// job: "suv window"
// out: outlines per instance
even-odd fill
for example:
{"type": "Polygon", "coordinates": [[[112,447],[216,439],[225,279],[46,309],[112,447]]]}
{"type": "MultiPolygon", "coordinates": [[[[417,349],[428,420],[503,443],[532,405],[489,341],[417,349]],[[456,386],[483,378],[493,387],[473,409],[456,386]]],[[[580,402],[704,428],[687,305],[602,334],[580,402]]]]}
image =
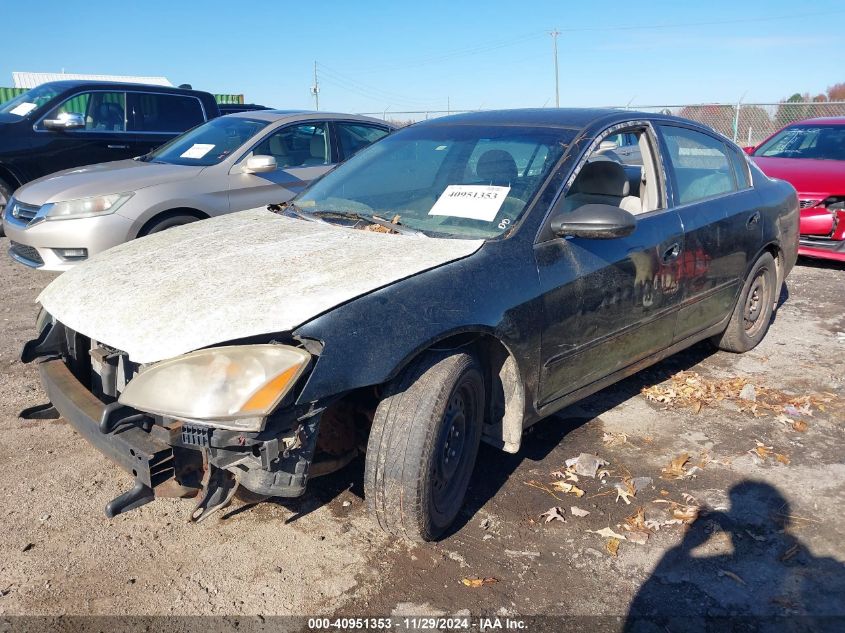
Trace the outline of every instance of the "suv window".
{"type": "MultiPolygon", "coordinates": [[[[126,121],[125,92],[87,92],[74,95],[55,108],[44,118],[53,120],[63,113],[76,113],[84,116],[86,124],[85,131],[100,131],[121,132],[126,131],[126,121]]],[[[39,124],[39,128],[43,129],[43,124],[39,124]]]]}
{"type": "Polygon", "coordinates": [[[338,138],[341,150],[344,158],[349,158],[364,147],[380,139],[388,134],[388,130],[373,125],[344,123],[337,123],[338,138]]]}
{"type": "Polygon", "coordinates": [[[166,94],[148,93],[129,93],[128,122],[130,131],[159,132],[183,132],[204,122],[205,118],[201,104],[197,97],[166,94]]]}
{"type": "Polygon", "coordinates": [[[294,167],[301,167],[325,165],[329,163],[327,124],[324,122],[312,123],[288,126],[275,131],[257,145],[253,150],[253,155],[266,155],[275,156],[279,168],[294,167]]]}
{"type": "Polygon", "coordinates": [[[684,128],[660,125],[668,150],[668,159],[672,166],[678,191],[678,204],[687,204],[695,201],[737,191],[733,168],[726,145],[723,141],[703,133],[684,128]]]}

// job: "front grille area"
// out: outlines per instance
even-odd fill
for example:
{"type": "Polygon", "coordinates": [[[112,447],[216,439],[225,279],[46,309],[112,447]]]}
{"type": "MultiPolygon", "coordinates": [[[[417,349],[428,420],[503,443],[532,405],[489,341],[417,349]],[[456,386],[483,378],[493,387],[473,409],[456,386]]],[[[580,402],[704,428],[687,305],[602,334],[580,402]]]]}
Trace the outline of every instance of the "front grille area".
{"type": "Polygon", "coordinates": [[[30,246],[21,244],[11,240],[10,247],[10,252],[20,258],[37,266],[43,265],[43,260],[36,249],[30,246]]]}
{"type": "Polygon", "coordinates": [[[30,223],[35,217],[39,210],[39,206],[28,205],[15,200],[9,210],[9,215],[16,220],[23,223],[30,223]]]}

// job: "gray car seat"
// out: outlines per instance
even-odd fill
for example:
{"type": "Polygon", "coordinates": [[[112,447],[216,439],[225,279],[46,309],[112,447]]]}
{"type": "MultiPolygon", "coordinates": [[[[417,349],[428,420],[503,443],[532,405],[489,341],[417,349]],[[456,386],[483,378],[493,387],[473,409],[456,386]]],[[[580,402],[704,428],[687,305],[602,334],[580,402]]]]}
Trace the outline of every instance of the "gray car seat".
{"type": "Polygon", "coordinates": [[[302,164],[304,166],[311,166],[324,165],[328,163],[327,157],[325,136],[316,134],[311,137],[310,144],[310,157],[305,160],[302,164]]]}
{"type": "Polygon", "coordinates": [[[631,211],[635,208],[642,208],[639,197],[629,195],[630,185],[623,167],[618,163],[607,160],[597,160],[586,163],[571,187],[564,201],[563,207],[565,211],[570,211],[587,204],[606,204],[619,207],[631,211]]]}

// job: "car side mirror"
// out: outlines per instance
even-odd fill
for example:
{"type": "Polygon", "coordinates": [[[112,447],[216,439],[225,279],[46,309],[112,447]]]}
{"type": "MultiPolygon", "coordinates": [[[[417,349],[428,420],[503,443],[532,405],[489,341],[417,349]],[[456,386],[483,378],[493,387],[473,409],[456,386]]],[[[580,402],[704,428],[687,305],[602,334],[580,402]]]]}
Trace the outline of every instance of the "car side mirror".
{"type": "Polygon", "coordinates": [[[570,212],[559,212],[554,215],[550,224],[551,230],[559,237],[579,237],[591,239],[610,239],[626,237],[636,229],[636,219],[634,215],[616,206],[603,204],[586,204],[570,212]]]}
{"type": "Polygon", "coordinates": [[[604,140],[600,142],[597,153],[601,154],[602,153],[615,150],[619,148],[619,146],[616,142],[608,140],[604,140]]]}
{"type": "Polygon", "coordinates": [[[742,148],[745,153],[749,155],[753,154],[753,153],[756,148],[755,146],[746,146],[742,148]]]}
{"type": "Polygon", "coordinates": [[[85,127],[85,118],[82,114],[62,112],[54,119],[46,119],[42,122],[45,128],[51,130],[66,130],[81,129],[85,127]]]}
{"type": "Polygon", "coordinates": [[[266,155],[253,155],[247,159],[243,169],[244,173],[265,173],[275,171],[278,167],[276,159],[274,156],[266,155]]]}

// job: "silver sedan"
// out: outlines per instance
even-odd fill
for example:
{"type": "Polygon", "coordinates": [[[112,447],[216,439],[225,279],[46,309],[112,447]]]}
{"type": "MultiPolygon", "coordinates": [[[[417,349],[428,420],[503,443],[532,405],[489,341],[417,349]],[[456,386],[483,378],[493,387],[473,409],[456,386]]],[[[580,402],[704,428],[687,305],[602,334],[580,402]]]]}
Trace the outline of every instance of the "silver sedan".
{"type": "Polygon", "coordinates": [[[8,254],[19,263],[44,270],[63,271],[97,253],[134,238],[209,217],[289,200],[316,178],[367,145],[388,134],[392,128],[387,122],[354,115],[287,111],[251,111],[217,118],[189,131],[144,156],[58,172],[24,185],[14,193],[3,215],[3,225],[11,243],[8,254]]]}

